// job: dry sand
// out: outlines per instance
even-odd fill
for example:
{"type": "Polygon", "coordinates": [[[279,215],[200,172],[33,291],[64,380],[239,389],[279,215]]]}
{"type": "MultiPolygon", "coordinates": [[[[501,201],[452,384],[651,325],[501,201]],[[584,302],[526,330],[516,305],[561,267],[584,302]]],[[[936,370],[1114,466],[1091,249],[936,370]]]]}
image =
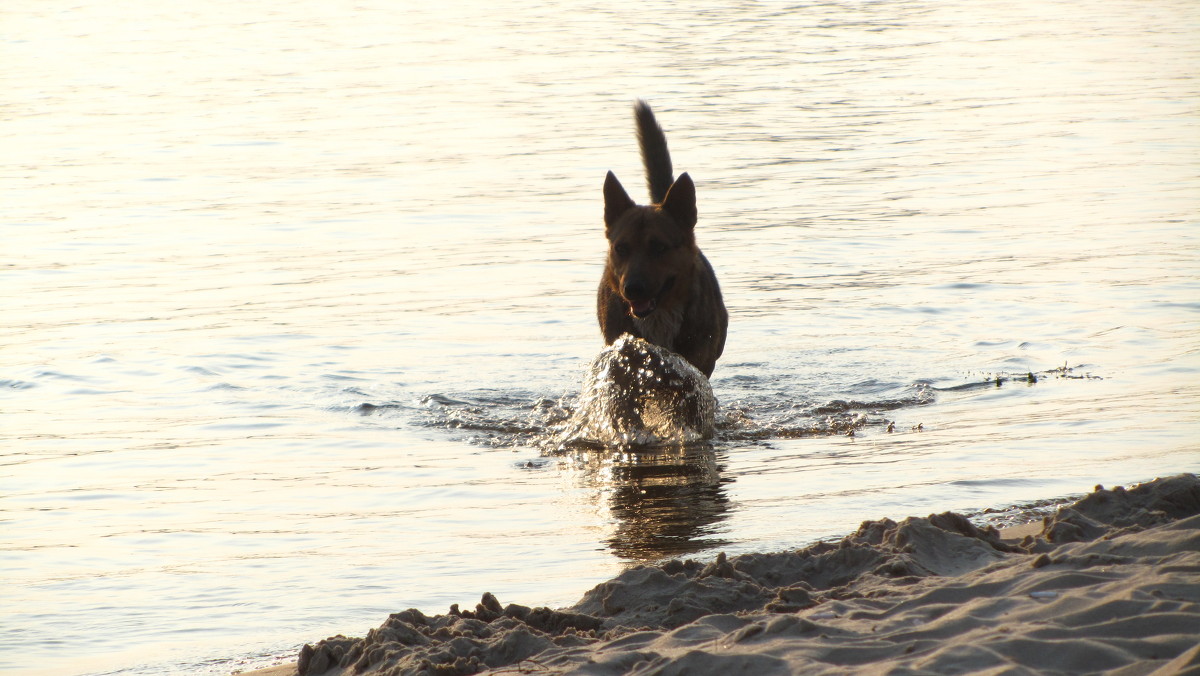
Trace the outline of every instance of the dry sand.
{"type": "Polygon", "coordinates": [[[800,551],[720,557],[706,564],[689,561],[634,568],[588,592],[577,605],[562,611],[501,604],[488,593],[475,609],[428,617],[413,609],[395,614],[364,638],[333,637],[303,648],[296,663],[254,673],[259,676],[446,674],[711,674],[716,676],[791,674],[1076,674],[1105,672],[1121,675],[1200,674],[1200,480],[1187,474],[1124,489],[1100,489],[1023,532],[978,529],[959,514],[864,522],[857,532],[836,543],[820,543],[800,551]]]}

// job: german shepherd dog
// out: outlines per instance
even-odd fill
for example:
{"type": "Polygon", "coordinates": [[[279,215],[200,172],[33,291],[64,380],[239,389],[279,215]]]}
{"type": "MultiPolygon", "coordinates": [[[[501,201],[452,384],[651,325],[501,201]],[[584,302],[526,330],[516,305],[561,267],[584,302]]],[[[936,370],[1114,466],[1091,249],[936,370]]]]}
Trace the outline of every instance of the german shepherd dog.
{"type": "Polygon", "coordinates": [[[640,100],[634,105],[637,133],[652,205],[636,205],[610,170],[603,186],[605,232],[609,247],[606,265],[598,291],[597,311],[600,328],[608,345],[625,332],[677,353],[710,378],[725,345],[728,316],[714,271],[696,244],[694,233],[697,217],[695,185],[686,172],[675,180],[665,136],[647,102],[640,100]]]}

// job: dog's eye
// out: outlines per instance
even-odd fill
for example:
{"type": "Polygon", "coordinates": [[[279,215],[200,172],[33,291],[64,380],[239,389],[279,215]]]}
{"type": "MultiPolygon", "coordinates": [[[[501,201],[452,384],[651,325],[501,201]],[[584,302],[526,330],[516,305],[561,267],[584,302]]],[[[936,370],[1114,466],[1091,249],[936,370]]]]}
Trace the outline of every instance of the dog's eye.
{"type": "Polygon", "coordinates": [[[619,257],[623,258],[628,256],[631,252],[631,248],[629,244],[623,243],[617,243],[613,248],[614,253],[619,257]]]}

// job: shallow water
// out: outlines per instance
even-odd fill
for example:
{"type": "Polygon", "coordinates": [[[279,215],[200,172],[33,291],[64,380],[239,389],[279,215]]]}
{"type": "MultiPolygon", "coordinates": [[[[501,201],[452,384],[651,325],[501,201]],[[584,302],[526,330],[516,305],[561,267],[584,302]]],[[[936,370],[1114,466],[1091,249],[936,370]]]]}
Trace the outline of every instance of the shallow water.
{"type": "Polygon", "coordinates": [[[0,283],[0,496],[0,670],[24,673],[228,673],[334,633],[360,634],[403,607],[438,612],[491,590],[503,602],[561,606],[637,560],[790,547],[852,530],[862,519],[1009,506],[1200,467],[1200,229],[1200,86],[1195,77],[1200,14],[1192,2],[844,3],[721,6],[651,3],[633,14],[585,5],[451,3],[402,9],[369,1],[341,10],[316,3],[98,3],[87,1],[2,9],[0,283]],[[603,257],[599,188],[609,168],[632,190],[641,182],[629,104],[648,97],[667,132],[676,167],[698,181],[701,244],[717,270],[731,315],[730,341],[711,382],[721,405],[713,443],[644,454],[548,449],[543,439],[574,403],[586,365],[602,346],[592,308],[603,257]]]}

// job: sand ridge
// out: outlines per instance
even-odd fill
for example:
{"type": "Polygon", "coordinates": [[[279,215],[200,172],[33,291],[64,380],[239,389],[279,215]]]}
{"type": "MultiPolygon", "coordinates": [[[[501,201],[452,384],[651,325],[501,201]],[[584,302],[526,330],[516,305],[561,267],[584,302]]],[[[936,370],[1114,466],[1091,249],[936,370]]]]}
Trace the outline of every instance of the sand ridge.
{"type": "Polygon", "coordinates": [[[362,638],[334,637],[303,647],[296,665],[277,668],[279,676],[513,673],[550,674],[936,674],[1200,674],[1200,480],[1187,473],[1127,489],[1098,489],[1014,540],[991,528],[978,528],[959,514],[864,522],[856,532],[835,543],[819,543],[799,551],[719,557],[709,562],[677,561],[633,568],[587,592],[577,605],[561,610],[502,604],[488,593],[475,608],[428,617],[413,609],[398,613],[362,638]]]}

